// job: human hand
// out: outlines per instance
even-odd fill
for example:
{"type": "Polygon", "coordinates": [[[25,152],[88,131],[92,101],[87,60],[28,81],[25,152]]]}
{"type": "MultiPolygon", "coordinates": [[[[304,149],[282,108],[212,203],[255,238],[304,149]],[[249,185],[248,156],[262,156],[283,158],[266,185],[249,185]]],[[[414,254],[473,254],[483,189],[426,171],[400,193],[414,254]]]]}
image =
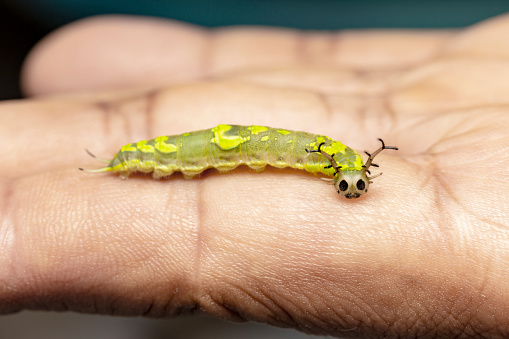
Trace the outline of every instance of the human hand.
{"type": "Polygon", "coordinates": [[[45,97],[0,105],[0,136],[5,158],[1,167],[0,294],[2,313],[25,309],[65,309],[94,313],[165,316],[198,311],[233,320],[253,320],[319,334],[368,337],[425,336],[507,336],[508,227],[508,164],[509,138],[507,98],[509,67],[503,57],[509,54],[505,33],[509,28],[509,18],[502,17],[459,32],[376,31],[304,34],[290,30],[239,28],[209,31],[149,18],[103,17],[78,22],[56,33],[40,45],[28,60],[24,75],[26,93],[45,97]],[[162,182],[140,176],[124,181],[112,175],[97,175],[80,172],[76,168],[101,166],[83,152],[86,147],[101,157],[111,156],[127,142],[211,127],[220,123],[268,125],[325,134],[359,151],[376,149],[378,136],[401,150],[376,157],[384,175],[374,181],[369,193],[354,201],[341,198],[330,186],[305,172],[271,169],[260,175],[243,167],[224,176],[211,171],[198,180],[185,180],[178,175],[162,182]]]}

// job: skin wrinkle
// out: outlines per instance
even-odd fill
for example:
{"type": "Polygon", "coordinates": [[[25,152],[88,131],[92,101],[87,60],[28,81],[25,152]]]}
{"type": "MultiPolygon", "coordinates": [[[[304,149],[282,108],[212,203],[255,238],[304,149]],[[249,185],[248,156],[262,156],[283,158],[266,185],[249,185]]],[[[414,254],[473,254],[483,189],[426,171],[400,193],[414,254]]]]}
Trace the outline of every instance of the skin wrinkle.
{"type": "Polygon", "coordinates": [[[248,321],[243,317],[242,317],[234,307],[235,306],[228,307],[224,296],[220,296],[216,297],[214,294],[210,293],[207,296],[208,302],[207,300],[207,305],[203,304],[201,305],[207,314],[210,314],[223,319],[232,321],[243,322],[248,321]]]}
{"type": "MultiPolygon", "coordinates": [[[[259,305],[263,306],[264,310],[268,311],[270,314],[271,312],[274,319],[275,317],[276,312],[270,307],[269,307],[267,302],[263,300],[259,297],[255,295],[257,294],[261,294],[266,297],[266,300],[272,300],[266,296],[260,289],[258,289],[252,293],[249,292],[249,288],[243,288],[240,286],[234,286],[234,289],[240,291],[244,294],[249,297],[250,301],[252,301],[259,305]]],[[[239,317],[241,315],[244,320],[250,319],[250,317],[248,313],[246,317],[246,312],[240,312],[236,312],[239,313],[239,317]]],[[[288,321],[283,320],[284,324],[284,326],[288,326],[290,325],[286,322],[288,321]]],[[[261,311],[258,313],[260,314],[263,312],[261,311]]],[[[272,304],[275,305],[275,303],[272,304]]]]}
{"type": "MultiPolygon", "coordinates": [[[[421,158],[424,156],[435,157],[436,155],[434,149],[438,147],[444,140],[446,135],[448,135],[447,138],[455,138],[459,136],[459,133],[453,134],[454,129],[460,126],[464,125],[464,121],[459,121],[452,126],[455,126],[450,128],[445,132],[441,132],[440,137],[438,137],[424,149],[420,152],[411,154],[417,156],[421,156],[421,158]]],[[[440,120],[440,118],[448,115],[455,114],[459,111],[456,110],[451,110],[451,111],[430,115],[420,115],[414,119],[407,119],[411,123],[403,125],[400,129],[409,130],[414,130],[418,129],[420,125],[431,124],[435,121],[440,120]]],[[[433,161],[429,161],[429,165],[432,165],[437,162],[434,159],[433,161]]],[[[401,149],[400,151],[405,151],[405,149],[401,149]]],[[[404,158],[400,160],[407,161],[404,158]]]]}
{"type": "MultiPolygon", "coordinates": [[[[447,221],[454,219],[449,215],[444,216],[445,212],[440,214],[440,218],[435,221],[441,225],[438,228],[444,235],[443,239],[452,239],[451,233],[454,231],[449,227],[446,226],[448,225],[447,221]]],[[[445,200],[438,185],[431,186],[434,187],[432,196],[433,202],[430,206],[434,206],[436,210],[444,211],[446,210],[440,209],[446,206],[445,200]]],[[[455,249],[452,243],[445,241],[439,245],[443,247],[445,242],[448,252],[453,256],[455,249]]],[[[438,183],[437,182],[436,170],[433,164],[431,167],[432,168],[431,177],[434,183],[438,183]]]]}
{"type": "Polygon", "coordinates": [[[391,123],[393,126],[397,126],[399,116],[394,109],[391,103],[391,95],[388,91],[385,95],[382,95],[382,106],[385,110],[385,115],[390,119],[391,123]]]}
{"type": "MultiPolygon", "coordinates": [[[[285,309],[283,306],[278,306],[280,312],[284,312],[291,321],[291,322],[286,324],[289,326],[295,326],[299,323],[295,321],[295,320],[293,316],[287,311],[285,309]]],[[[243,320],[247,319],[245,317],[240,315],[239,312],[228,307],[227,306],[227,311],[229,312],[231,316],[240,316],[243,320]],[[233,315],[231,314],[234,310],[235,311],[233,315]]],[[[221,303],[216,298],[209,294],[206,296],[211,299],[215,302],[217,306],[225,305],[224,299],[221,303]]],[[[254,298],[252,294],[248,293],[247,290],[240,289],[244,293],[248,295],[249,295],[252,300],[257,300],[258,304],[259,303],[261,302],[256,298],[254,298]]],[[[203,202],[198,205],[203,206],[205,205],[205,204],[203,202]]],[[[201,226],[200,229],[203,229],[203,226],[201,226]]],[[[204,219],[202,215],[201,220],[204,219]]],[[[209,210],[206,207],[205,210],[209,210]]],[[[201,260],[197,262],[201,263],[201,260]]],[[[202,224],[201,221],[200,224],[202,224]]],[[[266,295],[265,292],[264,295],[266,295]]],[[[280,322],[279,325],[281,325],[280,322]]]]}
{"type": "Polygon", "coordinates": [[[212,71],[216,68],[214,64],[214,51],[216,48],[216,42],[218,31],[217,29],[211,29],[207,34],[207,39],[204,40],[202,49],[203,53],[201,59],[201,60],[198,64],[198,68],[200,69],[199,73],[201,74],[200,79],[206,79],[214,76],[212,71]]]}
{"type": "MultiPolygon", "coordinates": [[[[244,289],[237,285],[234,289],[242,291],[246,295],[252,300],[258,304],[263,306],[265,310],[269,311],[273,320],[273,323],[282,325],[284,327],[295,327],[299,325],[299,322],[295,320],[294,316],[291,315],[291,313],[281,306],[271,298],[261,288],[257,288],[254,293],[250,293],[248,289],[244,289]],[[263,301],[261,297],[255,296],[255,294],[260,294],[268,301],[263,301]],[[282,313],[283,317],[280,317],[282,313]]],[[[242,316],[242,318],[248,320],[254,316],[247,314],[242,316]]],[[[246,312],[242,312],[241,314],[246,312]]]]}
{"type": "MultiPolygon", "coordinates": [[[[470,310],[467,308],[462,312],[456,315],[453,311],[455,307],[455,303],[450,303],[448,311],[446,312],[446,316],[442,318],[440,322],[437,322],[435,328],[440,328],[444,324],[449,327],[450,322],[456,323],[454,327],[459,329],[455,331],[453,330],[455,336],[459,336],[458,337],[467,332],[468,325],[463,324],[468,322],[470,320],[466,320],[461,319],[463,312],[467,312],[470,310]]],[[[473,317],[469,317],[470,319],[473,317]]]]}
{"type": "MultiPolygon", "coordinates": [[[[483,298],[480,303],[478,302],[473,310],[472,315],[465,325],[469,327],[471,331],[473,331],[477,336],[480,332],[476,331],[472,324],[477,322],[477,316],[481,316],[482,317],[483,312],[480,308],[484,307],[486,302],[483,298]]],[[[489,278],[487,273],[486,272],[485,277],[485,278],[482,282],[480,288],[480,295],[483,295],[487,285],[488,279],[489,278]]],[[[489,258],[488,269],[491,268],[491,262],[492,262],[491,258],[489,258]]],[[[493,328],[488,328],[488,332],[492,332],[493,328]]],[[[479,324],[480,327],[483,324],[479,324]]],[[[470,298],[473,299],[473,297],[470,298]]]]}
{"type": "Polygon", "coordinates": [[[307,32],[301,33],[306,36],[306,41],[305,48],[306,60],[310,63],[315,63],[317,64],[321,62],[328,63],[332,63],[330,56],[334,55],[334,49],[336,36],[340,34],[335,34],[331,32],[307,32]],[[315,52],[313,49],[316,39],[318,39],[324,43],[319,46],[324,48],[315,52]]]}
{"type": "MultiPolygon", "coordinates": [[[[354,312],[360,312],[364,314],[366,319],[369,319],[371,323],[375,326],[374,324],[379,323],[383,323],[388,324],[388,322],[369,305],[369,300],[364,300],[361,295],[359,298],[358,293],[354,287],[349,287],[346,291],[350,297],[346,300],[348,300],[349,305],[355,305],[351,308],[356,310],[354,312]]],[[[362,329],[367,325],[364,320],[359,320],[359,324],[356,326],[362,329]]],[[[346,299],[343,295],[342,299],[346,299]]],[[[349,314],[353,313],[351,310],[349,314]]]]}
{"type": "MultiPolygon", "coordinates": [[[[340,40],[340,34],[337,34],[331,33],[328,35],[329,39],[328,50],[326,54],[327,55],[334,55],[334,51],[336,47],[337,49],[338,43],[339,41],[336,40],[340,40]]],[[[329,59],[326,60],[329,61],[329,59]]]]}
{"type": "Polygon", "coordinates": [[[344,35],[340,33],[333,35],[331,40],[330,55],[332,55],[332,61],[333,63],[337,62],[334,57],[334,56],[339,55],[341,50],[342,50],[344,39],[344,35]]]}
{"type": "MultiPolygon", "coordinates": [[[[313,83],[309,84],[295,83],[296,80],[291,78],[284,82],[281,81],[280,76],[281,72],[279,68],[269,67],[262,68],[258,68],[245,71],[238,70],[222,76],[217,75],[213,79],[239,83],[258,84],[269,87],[289,89],[289,88],[300,89],[313,92],[318,92],[334,96],[346,96],[350,98],[364,99],[365,98],[381,98],[386,100],[384,94],[385,88],[380,89],[381,86],[389,86],[391,82],[385,79],[385,75],[382,81],[379,75],[374,76],[365,72],[359,71],[346,70],[341,68],[333,69],[337,74],[345,76],[349,75],[351,79],[346,79],[355,84],[354,88],[350,88],[340,80],[335,80],[338,82],[333,82],[333,88],[330,88],[330,82],[327,86],[315,88],[313,83]],[[373,88],[372,82],[375,81],[382,84],[373,88]],[[358,85],[365,85],[368,89],[359,90],[358,85]],[[260,73],[266,77],[260,78],[260,73]]],[[[282,69],[291,76],[300,75],[299,71],[302,68],[295,68],[298,66],[289,66],[282,69]]],[[[305,75],[314,68],[304,68],[306,71],[305,75]]],[[[319,71],[322,68],[317,66],[319,71]]],[[[329,82],[334,80],[328,80],[329,82]]]]}
{"type": "MultiPolygon", "coordinates": [[[[291,311],[285,309],[287,304],[288,304],[292,305],[294,309],[297,308],[295,303],[293,303],[290,297],[286,298],[284,297],[286,296],[281,296],[280,299],[284,300],[285,307],[284,305],[278,305],[283,303],[281,301],[277,303],[278,307],[278,311],[283,314],[284,318],[284,322],[286,326],[290,327],[294,327],[298,329],[305,329],[302,324],[302,321],[298,321],[299,317],[293,316],[291,312],[291,311]]],[[[273,323],[278,323],[282,320],[281,319],[280,317],[273,317],[275,318],[273,319],[278,321],[273,323]]],[[[306,318],[306,323],[308,322],[312,322],[311,320],[307,319],[306,318]]]]}
{"type": "MultiPolygon", "coordinates": [[[[187,306],[185,303],[181,306],[177,306],[182,288],[178,287],[185,284],[175,282],[174,284],[175,288],[168,294],[164,294],[169,296],[165,304],[162,308],[162,310],[157,312],[156,315],[159,316],[176,315],[188,313],[192,313],[198,308],[197,304],[193,299],[187,303],[192,303],[191,307],[187,306]],[[179,311],[179,307],[183,308],[179,311]]],[[[164,203],[165,209],[163,214],[171,215],[172,197],[169,191],[166,195],[166,199],[164,203]]],[[[198,220],[197,225],[198,229],[197,234],[197,244],[199,243],[199,239],[200,231],[199,233],[200,217],[199,209],[202,203],[198,199],[198,220]]],[[[200,283],[196,283],[196,278],[193,279],[195,280],[190,282],[191,288],[195,288],[195,286],[201,286],[200,283]]],[[[201,195],[201,185],[197,185],[198,189],[198,197],[202,196],[201,195]]],[[[155,303],[152,299],[151,306],[151,311],[155,303]]],[[[187,277],[183,279],[190,279],[187,277]]]]}
{"type": "Polygon", "coordinates": [[[101,113],[102,111],[103,140],[107,140],[112,130],[112,120],[115,115],[120,117],[123,124],[123,128],[127,136],[132,135],[132,131],[127,116],[123,115],[119,110],[119,106],[121,103],[121,101],[100,101],[95,104],[98,108],[101,113]]]}
{"type": "Polygon", "coordinates": [[[268,296],[268,294],[264,292],[262,288],[260,287],[261,288],[257,288],[257,292],[261,294],[267,300],[271,301],[271,306],[273,307],[269,307],[266,302],[261,303],[265,306],[265,308],[271,311],[272,315],[272,319],[275,320],[274,323],[279,323],[277,322],[282,320],[281,319],[277,314],[278,311],[281,311],[285,317],[284,322],[285,326],[290,327],[294,326],[297,324],[294,319],[289,313],[288,311],[284,310],[284,307],[280,306],[278,303],[268,296]],[[275,307],[276,309],[273,308],[275,307]]]}
{"type": "Polygon", "coordinates": [[[95,103],[97,107],[98,110],[103,112],[102,116],[103,120],[102,123],[104,136],[106,136],[110,134],[111,124],[111,109],[113,108],[111,102],[107,101],[99,101],[95,103]]]}
{"type": "MultiPolygon", "coordinates": [[[[459,134],[456,132],[461,126],[465,125],[465,121],[459,121],[455,124],[450,126],[447,130],[443,132],[443,135],[439,138],[440,142],[453,138],[460,136],[464,133],[459,134]]],[[[432,146],[426,151],[431,152],[432,150],[432,146]]],[[[468,133],[470,132],[469,130],[468,133]]]]}
{"type": "Polygon", "coordinates": [[[316,92],[316,96],[317,95],[319,100],[322,104],[324,108],[325,114],[324,120],[325,119],[331,121],[333,114],[334,110],[332,106],[328,95],[321,92],[316,92]]]}
{"type": "MultiPolygon", "coordinates": [[[[428,168],[432,168],[434,172],[431,172],[435,182],[439,184],[440,191],[445,192],[455,203],[464,208],[465,211],[476,218],[486,223],[495,223],[493,220],[489,220],[471,211],[462,204],[460,199],[456,195],[451,187],[444,181],[441,178],[446,176],[436,172],[439,169],[435,166],[436,160],[432,159],[428,161],[428,168]]],[[[454,133],[454,131],[460,129],[459,127],[465,125],[465,121],[459,121],[447,130],[444,132],[442,137],[437,140],[434,145],[430,145],[424,153],[429,154],[430,157],[435,158],[437,155],[432,151],[435,145],[447,140],[470,134],[474,131],[470,130],[466,130],[460,133],[454,133]]],[[[501,223],[496,223],[497,227],[504,227],[501,223]]],[[[428,122],[436,117],[430,117],[430,119],[426,119],[428,122]]],[[[413,124],[416,125],[420,123],[420,121],[418,121],[413,124]]],[[[436,196],[441,195],[438,191],[436,196]]],[[[484,130],[488,127],[483,127],[484,130]]]]}
{"type": "MultiPolygon", "coordinates": [[[[14,184],[17,179],[13,178],[14,179],[4,179],[1,184],[3,187],[2,192],[2,196],[0,200],[1,201],[3,206],[0,210],[0,216],[2,216],[2,220],[5,216],[9,215],[11,199],[13,195],[14,189],[13,190],[14,184]]],[[[7,221],[4,221],[4,222],[1,228],[6,227],[7,221]]]]}
{"type": "Polygon", "coordinates": [[[370,328],[368,325],[368,328],[381,329],[379,330],[390,332],[393,325],[394,325],[394,320],[390,321],[383,318],[385,317],[381,314],[373,307],[367,302],[363,302],[361,298],[357,298],[357,303],[355,303],[358,309],[369,315],[367,318],[369,319],[372,325],[370,328]],[[363,307],[360,307],[359,304],[363,304],[363,307]]]}
{"type": "MultiPolygon", "coordinates": [[[[332,308],[327,304],[325,300],[320,300],[321,306],[325,305],[327,311],[322,312],[319,307],[313,306],[313,302],[309,302],[309,305],[315,313],[314,314],[310,312],[309,317],[312,319],[306,319],[304,325],[299,325],[298,321],[295,327],[300,328],[305,331],[307,327],[311,327],[307,324],[311,323],[323,333],[330,333],[330,328],[333,328],[335,324],[342,322],[343,318],[332,308]],[[332,311],[336,318],[334,318],[333,324],[328,324],[325,320],[320,318],[318,315],[328,311],[332,311]]],[[[340,329],[335,329],[341,331],[348,331],[348,329],[344,329],[344,326],[340,329]]],[[[293,304],[294,308],[298,308],[298,304],[293,304]]],[[[312,300],[312,298],[307,298],[307,300],[312,300]]]]}
{"type": "MultiPolygon", "coordinates": [[[[434,170],[432,173],[434,182],[438,183],[435,186],[437,191],[436,194],[436,199],[441,196],[443,196],[444,191],[447,195],[445,196],[448,197],[457,205],[464,209],[466,213],[480,221],[484,223],[489,224],[496,228],[503,229],[507,230],[507,226],[493,220],[490,220],[476,213],[462,203],[461,201],[454,192],[454,191],[445,181],[441,179],[441,175],[437,174],[437,168],[432,165],[431,166],[434,170]],[[442,194],[439,192],[443,192],[442,194]]],[[[434,200],[437,202],[439,200],[434,200]]]]}
{"type": "MultiPolygon", "coordinates": [[[[176,303],[175,301],[179,292],[178,293],[178,286],[170,295],[170,296],[161,308],[159,305],[156,310],[155,314],[150,314],[154,309],[154,305],[156,304],[156,300],[151,301],[150,309],[146,311],[148,315],[155,316],[153,317],[158,317],[170,315],[178,315],[188,313],[193,313],[193,307],[189,308],[186,313],[183,310],[184,308],[182,307],[182,311],[176,308],[178,301],[176,303]]],[[[196,305],[193,306],[196,308],[196,305]]]]}
{"type": "MultiPolygon", "coordinates": [[[[269,298],[266,293],[263,292],[260,288],[256,288],[256,290],[252,293],[249,292],[249,288],[244,289],[239,286],[235,286],[234,289],[240,291],[250,298],[253,301],[259,305],[263,306],[264,310],[269,311],[266,313],[271,313],[272,318],[275,319],[277,318],[276,314],[278,310],[274,310],[274,306],[279,308],[276,302],[269,298]],[[255,295],[260,293],[265,299],[262,298],[255,295]]],[[[289,323],[283,319],[285,326],[289,326],[289,323]]],[[[262,314],[267,312],[260,311],[258,314],[262,314]]],[[[249,319],[249,317],[243,316],[244,319],[249,319]]]]}
{"type": "Polygon", "coordinates": [[[447,321],[452,321],[461,326],[458,326],[459,330],[454,332],[453,335],[457,337],[460,337],[466,334],[469,336],[471,336],[470,330],[469,332],[468,326],[464,325],[459,319],[450,314],[448,318],[447,317],[447,321]]]}
{"type": "MultiPolygon", "coordinates": [[[[349,332],[352,328],[350,322],[346,320],[349,312],[340,305],[336,306],[332,306],[328,303],[325,297],[319,301],[326,307],[326,309],[334,314],[334,320],[332,326],[336,330],[343,332],[349,332]],[[341,309],[344,313],[339,312],[335,309],[337,308],[341,309]]],[[[323,333],[328,333],[327,329],[331,326],[325,321],[318,316],[315,316],[314,319],[315,324],[325,332],[323,333]]],[[[309,302],[310,306],[312,307],[314,312],[318,315],[322,313],[319,307],[313,306],[313,302],[309,302]]],[[[358,325],[353,328],[358,329],[359,327],[358,325]]],[[[309,297],[308,300],[312,300],[309,297]]]]}
{"type": "Polygon", "coordinates": [[[367,111],[367,103],[364,101],[363,103],[359,105],[357,110],[355,113],[359,118],[360,123],[359,125],[361,129],[366,130],[367,130],[366,117],[368,116],[367,111]]]}
{"type": "MultiPolygon", "coordinates": [[[[484,130],[488,130],[488,128],[486,127],[481,127],[481,126],[475,129],[471,129],[457,133],[453,135],[446,135],[440,139],[441,142],[448,141],[451,139],[470,135],[476,132],[479,132],[484,130]]],[[[463,124],[461,122],[457,124],[457,128],[460,128],[458,127],[463,125],[463,124]]]]}
{"type": "MultiPolygon", "coordinates": [[[[356,326],[362,334],[366,329],[375,328],[381,324],[386,324],[384,325],[390,326],[391,322],[387,320],[373,308],[369,305],[369,301],[363,299],[358,297],[356,293],[348,292],[351,297],[347,299],[350,305],[354,305],[356,312],[362,312],[366,316],[365,318],[370,320],[369,322],[373,325],[368,327],[368,323],[362,320],[356,320],[359,322],[356,326]]],[[[344,316],[337,318],[340,319],[344,319],[344,316]]],[[[350,324],[351,321],[343,320],[350,324]]],[[[355,317],[351,319],[355,322],[355,317]]],[[[345,299],[344,295],[341,299],[345,299]]],[[[349,314],[353,313],[350,310],[349,314]]]]}
{"type": "MultiPolygon", "coordinates": [[[[426,325],[422,319],[425,317],[419,315],[419,313],[429,314],[434,311],[429,312],[426,308],[421,302],[417,301],[418,304],[417,307],[414,305],[412,305],[405,300],[404,302],[407,307],[410,311],[408,311],[412,313],[411,316],[406,316],[407,322],[410,318],[412,322],[408,326],[410,330],[417,335],[417,333],[424,331],[425,333],[419,336],[424,336],[429,335],[429,332],[432,331],[430,326],[426,326],[426,325]],[[422,311],[418,312],[418,307],[420,307],[422,311]]],[[[418,286],[421,293],[426,293],[422,286],[418,286]]],[[[405,294],[405,290],[400,290],[400,292],[403,296],[405,294]]]]}
{"type": "Polygon", "coordinates": [[[129,115],[124,112],[122,108],[131,105],[132,99],[124,99],[122,98],[118,100],[108,101],[99,101],[94,104],[102,113],[103,121],[102,119],[103,133],[102,140],[109,140],[108,136],[110,135],[112,128],[112,115],[118,115],[123,123],[124,133],[129,138],[136,138],[134,131],[140,131],[144,130],[143,139],[148,139],[150,135],[153,135],[152,129],[153,121],[153,114],[154,104],[160,95],[161,91],[159,90],[153,90],[139,96],[136,100],[143,100],[145,108],[142,112],[142,116],[144,117],[144,128],[132,127],[133,122],[129,115]]]}
{"type": "Polygon", "coordinates": [[[155,97],[159,96],[160,91],[157,91],[157,95],[152,92],[144,94],[136,97],[132,100],[125,100],[123,99],[116,103],[116,107],[119,115],[124,119],[126,126],[126,135],[132,135],[133,140],[145,140],[149,138],[149,134],[151,127],[146,124],[150,119],[151,114],[147,109],[152,106],[149,102],[150,100],[154,101],[155,97]],[[135,114],[133,120],[133,116],[129,110],[138,103],[142,104],[141,112],[141,116],[135,114]],[[138,123],[143,125],[140,128],[138,123]]]}
{"type": "Polygon", "coordinates": [[[304,33],[299,33],[301,34],[296,34],[295,53],[297,61],[297,63],[308,63],[311,61],[309,56],[306,51],[307,51],[306,44],[307,46],[307,35],[304,33]]]}
{"type": "Polygon", "coordinates": [[[145,134],[146,132],[147,139],[154,135],[152,128],[154,124],[154,110],[155,104],[159,96],[160,92],[155,90],[153,90],[146,94],[145,97],[146,106],[145,111],[145,124],[146,129],[145,134]]]}
{"type": "MultiPolygon", "coordinates": [[[[3,221],[0,225],[0,247],[4,251],[0,251],[1,257],[5,259],[1,261],[2,271],[6,272],[3,276],[10,279],[1,278],[2,276],[0,276],[1,285],[0,291],[7,291],[8,298],[6,304],[9,307],[6,307],[7,312],[12,311],[12,312],[17,311],[22,307],[22,299],[19,295],[21,291],[20,288],[13,284],[10,280],[13,277],[18,277],[17,265],[15,252],[17,239],[16,235],[15,220],[13,220],[12,206],[14,193],[15,184],[19,179],[6,179],[2,180],[2,195],[0,202],[3,205],[0,210],[0,215],[3,221]]],[[[0,310],[0,314],[5,313],[0,310]]]]}
{"type": "Polygon", "coordinates": [[[205,205],[207,201],[204,197],[203,183],[200,182],[197,186],[197,199],[198,203],[196,207],[197,207],[197,222],[196,226],[197,230],[196,234],[197,234],[195,246],[195,254],[193,272],[193,285],[197,288],[196,303],[197,305],[201,305],[203,301],[199,301],[204,293],[204,284],[202,276],[203,268],[202,270],[203,259],[202,261],[204,247],[207,248],[207,247],[204,243],[203,235],[204,229],[205,216],[207,209],[205,205]]]}
{"type": "Polygon", "coordinates": [[[248,320],[240,314],[238,310],[240,308],[233,303],[230,307],[230,303],[226,302],[219,303],[215,301],[218,305],[219,306],[226,310],[229,314],[229,319],[234,321],[241,322],[247,322],[248,320]]]}
{"type": "MultiPolygon", "coordinates": [[[[333,307],[326,303],[326,307],[333,312],[336,318],[336,322],[339,326],[333,330],[337,331],[342,332],[349,332],[354,331],[360,329],[360,328],[359,324],[353,327],[348,327],[349,321],[345,319],[348,317],[348,311],[343,308],[341,308],[342,313],[336,310],[337,306],[333,307]]],[[[326,331],[326,326],[327,326],[326,322],[323,326],[323,330],[326,331]]],[[[358,322],[358,320],[352,319],[351,318],[349,322],[354,321],[358,322]]]]}

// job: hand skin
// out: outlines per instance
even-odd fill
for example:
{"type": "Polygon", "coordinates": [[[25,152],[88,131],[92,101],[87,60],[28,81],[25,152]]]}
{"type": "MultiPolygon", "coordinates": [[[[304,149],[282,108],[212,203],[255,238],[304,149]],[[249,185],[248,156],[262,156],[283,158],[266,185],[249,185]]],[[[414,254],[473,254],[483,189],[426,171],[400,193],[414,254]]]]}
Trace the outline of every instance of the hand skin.
{"type": "Polygon", "coordinates": [[[4,149],[0,177],[0,309],[4,314],[24,309],[70,310],[89,313],[158,316],[203,312],[226,319],[257,321],[317,334],[347,337],[469,337],[500,338],[509,336],[509,156],[509,41],[509,16],[502,16],[459,31],[350,31],[326,33],[264,28],[229,28],[209,31],[178,23],[146,18],[109,16],[87,19],[63,28],[44,40],[29,56],[23,75],[25,92],[34,98],[0,104],[0,143],[4,149]],[[101,157],[111,157],[124,143],[211,127],[219,123],[256,124],[321,133],[333,137],[360,151],[377,149],[379,136],[400,151],[384,151],[376,160],[384,174],[375,180],[368,194],[356,200],[342,199],[328,183],[302,171],[268,169],[261,175],[243,167],[225,175],[210,170],[199,179],[185,180],[180,174],[162,182],[140,175],[124,181],[113,175],[79,172],[78,167],[97,168],[103,165],[85,153],[86,148],[101,157]]]}

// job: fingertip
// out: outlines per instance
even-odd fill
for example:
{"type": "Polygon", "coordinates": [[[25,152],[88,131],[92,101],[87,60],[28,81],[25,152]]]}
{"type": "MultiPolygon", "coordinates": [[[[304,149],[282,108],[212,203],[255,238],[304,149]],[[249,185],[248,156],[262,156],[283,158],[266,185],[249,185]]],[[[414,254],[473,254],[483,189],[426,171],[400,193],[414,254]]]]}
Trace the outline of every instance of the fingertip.
{"type": "Polygon", "coordinates": [[[156,18],[112,15],[89,18],[72,23],[52,33],[41,41],[30,53],[25,62],[22,73],[22,89],[27,96],[61,93],[76,91],[89,91],[109,89],[121,89],[144,86],[155,86],[195,78],[203,71],[203,58],[206,38],[203,30],[193,26],[156,18]]]}

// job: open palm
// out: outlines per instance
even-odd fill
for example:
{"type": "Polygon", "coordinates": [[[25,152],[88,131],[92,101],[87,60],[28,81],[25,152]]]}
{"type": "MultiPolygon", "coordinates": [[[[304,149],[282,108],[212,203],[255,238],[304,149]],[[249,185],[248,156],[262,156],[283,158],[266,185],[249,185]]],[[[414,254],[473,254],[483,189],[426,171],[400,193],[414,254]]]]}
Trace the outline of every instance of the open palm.
{"type": "Polygon", "coordinates": [[[38,98],[0,104],[0,141],[4,148],[1,174],[0,218],[0,303],[3,313],[23,309],[59,309],[116,314],[163,316],[199,311],[234,320],[254,320],[327,335],[375,337],[418,336],[507,336],[508,313],[509,203],[509,117],[509,68],[508,17],[501,17],[460,32],[372,31],[362,32],[316,33],[250,28],[225,29],[212,32],[165,21],[127,17],[101,17],[72,24],[45,40],[30,56],[24,74],[25,90],[38,98]],[[208,128],[220,123],[265,125],[328,135],[359,151],[377,149],[379,136],[400,151],[381,153],[376,160],[384,174],[375,179],[368,194],[350,201],[339,196],[331,186],[306,172],[268,168],[262,175],[243,167],[225,175],[210,170],[199,179],[187,180],[178,175],[162,182],[138,175],[124,182],[113,175],[82,173],[77,167],[101,167],[83,151],[89,149],[101,157],[110,157],[128,142],[208,128]]]}

